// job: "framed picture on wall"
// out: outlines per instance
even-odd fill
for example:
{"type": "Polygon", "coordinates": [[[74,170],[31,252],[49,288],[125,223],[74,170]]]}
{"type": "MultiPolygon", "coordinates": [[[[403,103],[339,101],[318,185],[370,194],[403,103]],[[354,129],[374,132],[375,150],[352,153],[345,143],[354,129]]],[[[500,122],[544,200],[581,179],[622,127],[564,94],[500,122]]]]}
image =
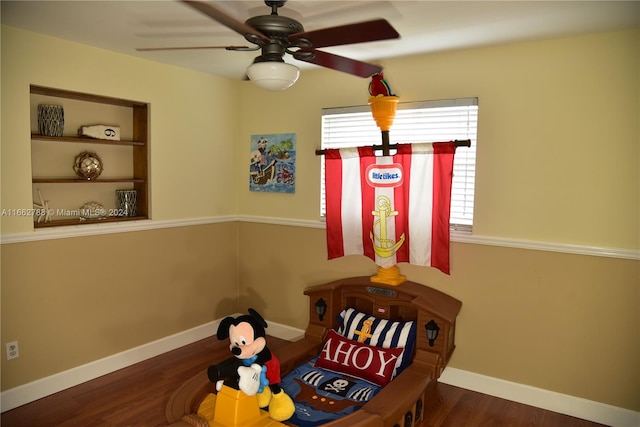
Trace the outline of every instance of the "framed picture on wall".
{"type": "Polygon", "coordinates": [[[266,192],[295,193],[295,187],[296,133],[286,133],[284,134],[264,134],[251,136],[251,148],[249,178],[250,191],[266,192]]]}

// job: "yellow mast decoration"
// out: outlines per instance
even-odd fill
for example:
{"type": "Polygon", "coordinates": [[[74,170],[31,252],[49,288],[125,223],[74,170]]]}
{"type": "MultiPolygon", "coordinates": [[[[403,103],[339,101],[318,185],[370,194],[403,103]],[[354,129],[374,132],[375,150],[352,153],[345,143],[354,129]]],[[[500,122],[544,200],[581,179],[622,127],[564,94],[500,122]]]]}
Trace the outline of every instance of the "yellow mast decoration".
{"type": "MultiPolygon", "coordinates": [[[[370,236],[374,245],[374,249],[377,254],[383,257],[391,257],[399,247],[403,244],[405,238],[404,233],[397,243],[387,237],[387,219],[398,214],[391,206],[390,200],[386,196],[381,196],[376,201],[377,211],[372,211],[373,215],[378,217],[374,223],[374,231],[371,232],[370,236]],[[377,223],[379,231],[377,237],[374,232],[377,223]],[[380,244],[376,246],[376,239],[380,244]]],[[[383,155],[387,156],[390,154],[389,143],[389,130],[395,118],[399,97],[395,96],[382,96],[370,96],[368,101],[374,119],[381,130],[383,155]]],[[[371,277],[371,281],[375,283],[382,283],[392,285],[398,285],[406,281],[406,277],[400,274],[398,267],[394,265],[388,268],[378,267],[377,275],[371,277]]]]}

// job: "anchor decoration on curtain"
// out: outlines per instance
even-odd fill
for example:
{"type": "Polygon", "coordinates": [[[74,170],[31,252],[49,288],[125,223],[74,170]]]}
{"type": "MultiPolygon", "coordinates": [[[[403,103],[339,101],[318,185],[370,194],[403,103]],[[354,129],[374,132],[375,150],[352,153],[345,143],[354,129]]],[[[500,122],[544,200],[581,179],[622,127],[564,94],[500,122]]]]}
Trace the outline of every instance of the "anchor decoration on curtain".
{"type": "Polygon", "coordinates": [[[398,144],[396,154],[388,156],[376,156],[372,147],[325,150],[326,223],[328,255],[329,259],[355,254],[362,254],[374,260],[376,264],[384,269],[392,268],[399,262],[436,267],[448,275],[450,271],[449,254],[449,224],[453,163],[456,147],[454,141],[416,144],[398,144]]]}

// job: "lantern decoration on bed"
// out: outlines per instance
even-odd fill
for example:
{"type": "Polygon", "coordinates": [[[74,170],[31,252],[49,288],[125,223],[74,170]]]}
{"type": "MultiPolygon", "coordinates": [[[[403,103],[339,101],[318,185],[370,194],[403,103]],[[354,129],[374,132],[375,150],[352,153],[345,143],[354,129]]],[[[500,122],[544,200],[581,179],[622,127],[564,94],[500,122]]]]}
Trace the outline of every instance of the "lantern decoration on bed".
{"type": "Polygon", "coordinates": [[[433,347],[436,339],[438,338],[440,328],[434,320],[432,319],[426,324],[425,325],[426,334],[429,344],[429,346],[433,347]]]}
{"type": "Polygon", "coordinates": [[[449,275],[449,256],[450,234],[449,226],[451,187],[456,141],[390,145],[390,129],[395,119],[400,97],[394,95],[381,73],[373,76],[370,85],[368,102],[373,117],[381,132],[382,144],[364,147],[322,150],[325,157],[326,224],[328,260],[357,253],[369,257],[378,265],[377,274],[371,277],[371,282],[396,286],[406,281],[396,264],[401,262],[434,267],[449,275]]]}
{"type": "Polygon", "coordinates": [[[327,305],[323,298],[320,298],[315,304],[315,310],[318,317],[321,322],[323,321],[323,318],[326,313],[327,307],[327,305]]]}

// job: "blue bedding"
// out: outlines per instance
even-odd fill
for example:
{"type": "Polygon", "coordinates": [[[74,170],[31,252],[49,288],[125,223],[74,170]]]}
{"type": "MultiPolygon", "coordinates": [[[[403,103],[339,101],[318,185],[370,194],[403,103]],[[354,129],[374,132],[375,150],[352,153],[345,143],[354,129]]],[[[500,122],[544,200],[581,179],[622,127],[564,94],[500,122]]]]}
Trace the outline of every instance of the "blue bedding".
{"type": "Polygon", "coordinates": [[[354,412],[365,404],[380,391],[381,387],[361,379],[314,367],[316,357],[292,371],[283,378],[280,385],[294,401],[296,409],[294,415],[288,421],[300,427],[314,427],[334,420],[354,412]]]}

